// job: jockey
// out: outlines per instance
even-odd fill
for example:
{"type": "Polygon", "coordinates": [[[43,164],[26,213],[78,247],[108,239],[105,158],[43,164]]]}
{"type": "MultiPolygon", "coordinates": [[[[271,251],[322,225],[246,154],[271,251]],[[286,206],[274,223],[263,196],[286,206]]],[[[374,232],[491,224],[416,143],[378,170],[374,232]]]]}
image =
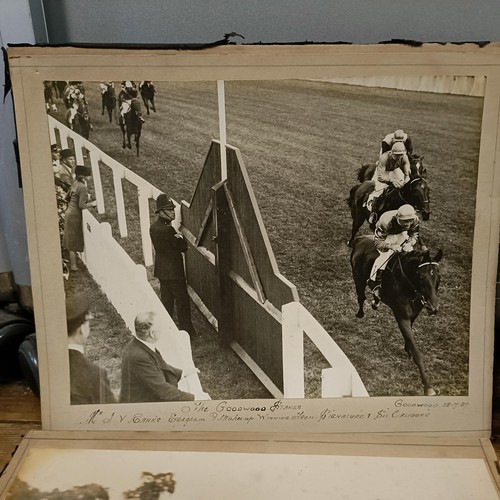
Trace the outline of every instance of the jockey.
{"type": "Polygon", "coordinates": [[[413,147],[411,139],[403,130],[399,129],[394,132],[386,135],[382,141],[381,146],[380,156],[384,153],[390,151],[393,145],[398,142],[402,142],[406,149],[407,153],[411,155],[413,152],[413,147]]]}
{"type": "MultiPolygon", "coordinates": [[[[120,111],[121,116],[124,120],[125,115],[131,108],[131,104],[133,99],[137,97],[137,91],[133,82],[129,81],[123,81],[121,85],[121,91],[119,95],[120,111]]],[[[140,112],[141,111],[137,111],[138,116],[142,123],[145,121],[140,112]]]]}
{"type": "Polygon", "coordinates": [[[396,188],[400,188],[410,180],[410,163],[406,154],[406,150],[402,142],[396,142],[388,152],[382,154],[377,165],[373,179],[375,183],[374,191],[370,194],[366,203],[367,209],[372,212],[369,222],[374,222],[375,214],[374,205],[376,200],[381,196],[388,186],[392,185],[396,188]]]}
{"type": "Polygon", "coordinates": [[[381,299],[380,292],[382,273],[392,255],[397,252],[411,252],[419,237],[419,219],[413,206],[405,204],[398,209],[386,212],[380,217],[375,229],[374,240],[374,244],[380,254],[376,259],[373,265],[368,283],[373,295],[372,304],[372,309],[377,309],[381,299]]]}

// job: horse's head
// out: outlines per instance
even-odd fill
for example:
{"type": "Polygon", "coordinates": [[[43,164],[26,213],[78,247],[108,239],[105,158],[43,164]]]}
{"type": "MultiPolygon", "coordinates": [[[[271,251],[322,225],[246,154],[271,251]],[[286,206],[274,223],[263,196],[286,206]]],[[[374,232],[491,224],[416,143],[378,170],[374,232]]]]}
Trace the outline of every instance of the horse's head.
{"type": "Polygon", "coordinates": [[[431,214],[430,203],[430,190],[426,181],[426,180],[420,177],[416,177],[416,178],[407,183],[403,188],[403,199],[414,207],[417,212],[421,214],[423,220],[429,220],[431,214]]]}
{"type": "Polygon", "coordinates": [[[440,249],[434,257],[431,256],[429,250],[424,251],[418,251],[412,252],[413,265],[415,270],[413,279],[415,288],[423,305],[431,315],[437,314],[439,307],[439,302],[437,294],[440,282],[440,277],[439,262],[444,254],[440,249]]]}
{"type": "Polygon", "coordinates": [[[91,119],[90,118],[87,105],[82,101],[79,101],[77,107],[77,112],[80,117],[85,121],[89,121],[91,119]]]}
{"type": "Polygon", "coordinates": [[[416,154],[411,154],[413,155],[409,155],[410,167],[410,175],[411,179],[418,177],[426,178],[427,172],[423,162],[424,157],[416,154]]]}

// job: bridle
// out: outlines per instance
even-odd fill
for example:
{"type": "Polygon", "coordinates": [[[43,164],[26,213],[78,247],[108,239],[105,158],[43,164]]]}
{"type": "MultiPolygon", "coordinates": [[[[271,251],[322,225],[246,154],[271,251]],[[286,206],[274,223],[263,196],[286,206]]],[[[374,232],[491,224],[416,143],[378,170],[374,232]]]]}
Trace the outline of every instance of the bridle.
{"type": "MultiPolygon", "coordinates": [[[[429,210],[430,199],[429,201],[428,197],[426,200],[425,198],[422,200],[423,204],[423,211],[431,212],[429,210]]],[[[416,178],[412,180],[408,183],[409,187],[410,191],[412,186],[416,181],[424,181],[424,179],[420,177],[416,177],[416,178]]],[[[403,196],[402,192],[402,189],[398,189],[398,194],[402,201],[408,204],[412,204],[403,196]]]]}
{"type": "MultiPolygon", "coordinates": [[[[401,262],[401,257],[398,253],[398,261],[402,276],[411,287],[416,298],[412,299],[412,303],[413,302],[418,299],[419,299],[423,307],[428,306],[428,302],[424,296],[417,288],[412,281],[405,272],[403,266],[401,262]]],[[[429,262],[424,262],[418,265],[418,269],[419,268],[430,265],[434,265],[439,267],[439,262],[427,261],[429,262]]]]}

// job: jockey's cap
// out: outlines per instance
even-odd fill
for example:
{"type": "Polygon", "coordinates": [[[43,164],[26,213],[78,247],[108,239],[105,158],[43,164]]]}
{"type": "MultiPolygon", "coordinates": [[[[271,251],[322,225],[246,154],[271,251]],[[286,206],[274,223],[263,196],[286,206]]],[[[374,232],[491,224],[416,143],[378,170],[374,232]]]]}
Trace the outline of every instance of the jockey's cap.
{"type": "Polygon", "coordinates": [[[405,134],[403,130],[401,129],[399,129],[394,132],[394,140],[397,141],[404,141],[405,137],[405,134]]]}
{"type": "Polygon", "coordinates": [[[399,220],[404,221],[412,220],[416,217],[416,213],[414,208],[413,206],[409,204],[405,204],[400,207],[399,208],[396,214],[396,218],[399,220]]]}
{"type": "Polygon", "coordinates": [[[401,142],[397,142],[392,146],[391,150],[394,155],[403,155],[405,152],[406,154],[406,149],[403,143],[401,142]]]}
{"type": "Polygon", "coordinates": [[[125,84],[125,88],[133,88],[133,86],[131,82],[132,81],[126,81],[125,84]]]}

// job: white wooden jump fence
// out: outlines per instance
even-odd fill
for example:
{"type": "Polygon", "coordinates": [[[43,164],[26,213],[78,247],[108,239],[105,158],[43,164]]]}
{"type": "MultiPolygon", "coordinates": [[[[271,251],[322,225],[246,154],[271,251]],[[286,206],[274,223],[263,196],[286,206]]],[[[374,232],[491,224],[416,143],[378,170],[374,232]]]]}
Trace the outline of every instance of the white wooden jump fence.
{"type": "MultiPolygon", "coordinates": [[[[48,115],[50,143],[56,143],[58,133],[60,146],[67,149],[69,137],[73,142],[77,164],[84,164],[84,148],[89,152],[98,213],[103,214],[106,210],[101,179],[101,165],[112,170],[119,232],[121,237],[128,237],[126,213],[121,179],[125,179],[137,187],[139,207],[140,227],[144,265],[135,264],[114,238],[109,223],[99,223],[88,210],[84,210],[84,228],[85,244],[84,261],[93,277],[133,333],[136,313],[143,311],[153,311],[158,314],[166,335],[159,349],[166,361],[186,371],[192,371],[194,364],[192,359],[189,335],[185,332],[179,331],[148,281],[146,267],[153,265],[153,250],[149,234],[150,220],[149,200],[157,198],[161,191],[99,149],[93,144],[48,115]]],[[[315,318],[298,302],[292,302],[282,307],[284,398],[304,398],[304,333],[308,336],[331,366],[322,371],[322,397],[365,397],[369,395],[355,368],[337,344],[315,318]]],[[[201,386],[197,373],[182,380],[178,387],[194,394],[197,399],[210,399],[201,386]]],[[[173,225],[180,226],[178,203],[177,202],[177,218],[173,225]]]]}

